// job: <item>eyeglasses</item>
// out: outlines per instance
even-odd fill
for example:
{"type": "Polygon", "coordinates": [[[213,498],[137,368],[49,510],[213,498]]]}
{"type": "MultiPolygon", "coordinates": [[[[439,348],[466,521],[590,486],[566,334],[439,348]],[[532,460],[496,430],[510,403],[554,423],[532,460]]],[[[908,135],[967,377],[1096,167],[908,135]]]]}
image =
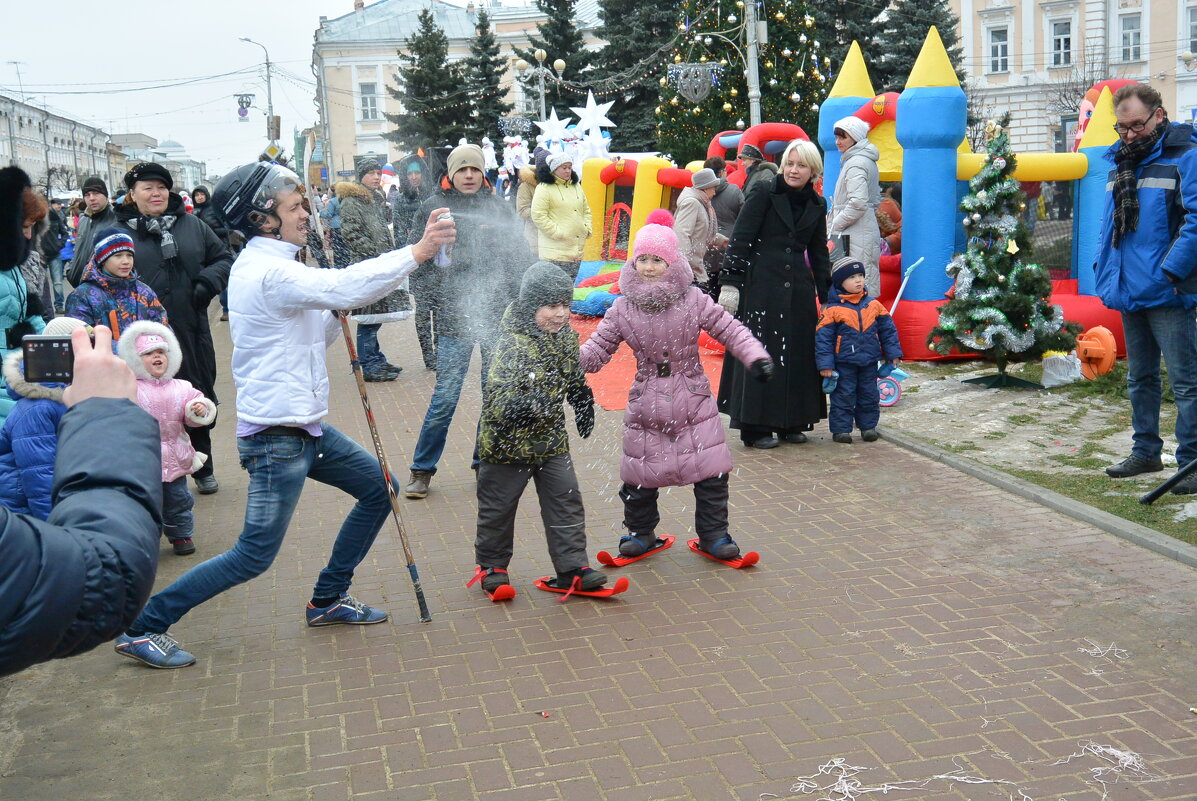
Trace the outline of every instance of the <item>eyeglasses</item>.
{"type": "Polygon", "coordinates": [[[1126,125],[1117,123],[1112,126],[1116,133],[1120,135],[1124,135],[1129,132],[1140,133],[1151,122],[1155,112],[1159,110],[1159,105],[1150,111],[1146,119],[1126,125]]]}

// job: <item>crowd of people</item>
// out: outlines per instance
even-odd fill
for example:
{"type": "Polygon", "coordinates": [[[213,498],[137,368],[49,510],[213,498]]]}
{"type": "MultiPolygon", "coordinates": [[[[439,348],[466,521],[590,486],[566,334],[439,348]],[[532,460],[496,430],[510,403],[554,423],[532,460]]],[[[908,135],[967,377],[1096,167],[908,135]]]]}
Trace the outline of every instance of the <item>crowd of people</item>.
{"type": "MultiPolygon", "coordinates": [[[[660,488],[692,486],[698,551],[725,562],[742,555],[728,517],[732,458],[720,412],[750,450],[800,443],[826,418],[835,443],[878,440],[879,400],[875,381],[903,358],[894,323],[876,296],[879,258],[900,249],[900,192],[882,192],[866,124],[850,116],[833,128],[843,164],[829,204],[818,191],[824,162],[812,141],[792,140],[773,164],[754,146],[741,147],[743,190],[727,182],[725,160],[710,158],[669,211],[654,212],[638,233],[620,273],[621,295],[585,343],[569,324],[570,303],[592,215],[565,153],[539,150],[504,195],[494,188],[493,149],[459,143],[439,165],[414,155],[401,160],[389,193],[382,192],[383,165],[365,158],[351,180],[309,195],[298,175],[265,161],[236,168],[212,190],[197,186],[185,204],[166,169],[148,162],[131,168],[119,203],[99,178],[87,179],[77,219],[6,171],[0,175],[0,270],[6,398],[0,400],[0,589],[24,581],[22,599],[0,597],[0,667],[4,672],[85,650],[115,636],[116,652],[156,668],[182,668],[197,661],[168,633],[171,626],[203,602],[266,571],[277,556],[307,477],[338,488],[355,498],[304,611],[308,626],[381,624],[389,614],[350,595],[353,575],[390,513],[393,494],[425,499],[440,464],[475,347],[480,350],[482,403],[471,466],[477,473],[476,581],[493,598],[510,597],[515,509],[530,479],[536,484],[554,576],[542,588],[569,594],[599,593],[608,577],[588,564],[584,505],[571,455],[565,405],[584,440],[595,430],[594,400],[584,374],[601,370],[624,342],[638,364],[623,421],[620,499],[625,513],[619,555],[635,560],[669,545],[658,533],[660,488]],[[328,424],[327,346],[340,335],[339,309],[356,321],[361,370],[369,382],[394,382],[402,371],[381,351],[379,326],[414,315],[422,361],[437,376],[402,490],[366,450],[328,424]],[[224,292],[233,349],[237,449],[249,479],[244,527],[234,547],[194,567],[145,603],[162,535],[181,556],[196,552],[189,475],[200,494],[218,491],[211,461],[217,367],[207,307],[224,292]],[[43,331],[73,336],[77,370],[70,386],[26,380],[20,340],[43,331]],[[697,341],[703,331],[727,348],[717,397],[699,363],[697,341]],[[37,552],[57,549],[65,572],[36,575],[37,552]],[[126,456],[117,467],[96,456],[105,437],[126,456]],[[318,212],[329,238],[321,239],[311,218],[318,212]],[[55,622],[32,629],[42,613],[55,622]]],[[[1137,84],[1115,95],[1118,141],[1107,153],[1113,167],[1095,276],[1103,303],[1123,313],[1134,433],[1131,456],[1106,471],[1115,479],[1163,470],[1159,426],[1162,355],[1176,399],[1179,466],[1197,457],[1197,217],[1181,213],[1197,195],[1197,150],[1191,126],[1169,123],[1156,90],[1137,84]]],[[[1177,493],[1197,493],[1196,470],[1174,486],[1177,493]]]]}

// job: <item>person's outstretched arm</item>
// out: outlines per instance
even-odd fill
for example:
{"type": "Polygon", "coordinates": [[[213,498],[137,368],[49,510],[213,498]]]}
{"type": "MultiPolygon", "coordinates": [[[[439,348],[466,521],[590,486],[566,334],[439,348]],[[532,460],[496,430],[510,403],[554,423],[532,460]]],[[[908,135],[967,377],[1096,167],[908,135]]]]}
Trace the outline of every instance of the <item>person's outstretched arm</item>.
{"type": "Polygon", "coordinates": [[[126,365],[111,352],[110,331],[97,326],[94,351],[82,329],[72,334],[76,354],[75,381],[63,397],[69,408],[60,425],[54,489],[55,506],[46,522],[0,510],[0,676],[14,673],[36,663],[80,654],[112,639],[132,623],[151,592],[156,570],[161,512],[160,446],[157,421],[135,405],[136,381],[126,365]]]}

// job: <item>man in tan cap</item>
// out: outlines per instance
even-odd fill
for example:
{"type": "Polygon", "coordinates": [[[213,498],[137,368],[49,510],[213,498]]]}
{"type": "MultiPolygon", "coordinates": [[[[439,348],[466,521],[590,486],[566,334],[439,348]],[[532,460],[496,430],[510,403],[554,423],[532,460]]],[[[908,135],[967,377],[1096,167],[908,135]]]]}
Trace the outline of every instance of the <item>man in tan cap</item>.
{"type": "MultiPolygon", "coordinates": [[[[435,209],[448,206],[456,223],[456,243],[436,259],[423,263],[419,269],[438,271],[440,279],[434,326],[437,345],[437,381],[418,439],[405,496],[414,499],[425,498],[443,451],[475,344],[481,346],[483,393],[493,345],[498,337],[499,324],[508,304],[517,296],[523,272],[534,262],[512,208],[492,192],[485,179],[485,160],[480,146],[462,143],[452,150],[447,160],[447,175],[441,186],[424,202],[416,216],[426,218],[435,209]]],[[[478,466],[476,446],[471,466],[478,466]]]]}

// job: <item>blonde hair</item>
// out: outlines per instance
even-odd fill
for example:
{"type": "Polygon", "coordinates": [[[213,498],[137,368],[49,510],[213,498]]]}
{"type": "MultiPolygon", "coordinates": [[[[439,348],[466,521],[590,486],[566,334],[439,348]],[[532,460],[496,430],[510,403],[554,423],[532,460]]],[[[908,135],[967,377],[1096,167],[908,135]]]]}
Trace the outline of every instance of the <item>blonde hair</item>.
{"type": "Polygon", "coordinates": [[[823,164],[820,152],[812,141],[805,139],[794,139],[785,148],[779,160],[779,167],[783,168],[792,152],[797,154],[799,163],[810,168],[812,172],[811,182],[818,180],[823,175],[823,164]]]}

